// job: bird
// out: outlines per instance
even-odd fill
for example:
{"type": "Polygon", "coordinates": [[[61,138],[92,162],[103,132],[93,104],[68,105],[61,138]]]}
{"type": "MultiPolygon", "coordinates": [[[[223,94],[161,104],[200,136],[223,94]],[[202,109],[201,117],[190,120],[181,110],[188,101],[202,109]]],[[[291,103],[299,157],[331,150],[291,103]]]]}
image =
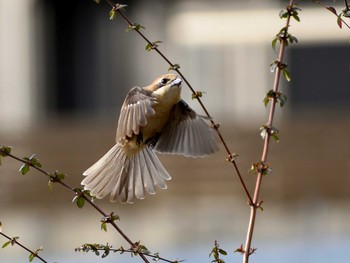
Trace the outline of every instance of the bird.
{"type": "Polygon", "coordinates": [[[181,97],[181,87],[182,79],[175,74],[168,73],[158,77],[149,86],[141,87],[135,86],[129,91],[121,107],[116,134],[116,143],[105,155],[83,173],[84,178],[81,183],[85,190],[89,190],[91,196],[101,199],[110,194],[110,202],[133,203],[138,199],[144,199],[146,194],[156,194],[156,188],[167,189],[166,181],[172,179],[155,153],[161,153],[182,155],[188,157],[203,157],[219,151],[217,133],[213,127],[208,124],[208,117],[198,115],[181,97]]]}

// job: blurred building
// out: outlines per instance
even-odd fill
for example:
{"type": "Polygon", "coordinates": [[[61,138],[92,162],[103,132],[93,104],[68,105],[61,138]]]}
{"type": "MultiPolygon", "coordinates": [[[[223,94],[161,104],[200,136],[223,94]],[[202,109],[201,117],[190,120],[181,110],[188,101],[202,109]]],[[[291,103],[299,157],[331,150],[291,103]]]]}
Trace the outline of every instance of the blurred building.
{"type": "MultiPolygon", "coordinates": [[[[0,117],[4,125],[0,129],[22,128],[39,118],[51,118],[58,115],[81,116],[92,118],[116,117],[121,103],[128,89],[135,85],[144,85],[168,69],[168,65],[154,52],[145,52],[146,43],[133,32],[125,33],[126,23],[119,18],[111,22],[108,17],[109,7],[103,2],[99,7],[92,1],[81,0],[72,2],[35,0],[0,0],[0,117]]],[[[127,14],[135,22],[142,24],[147,29],[143,32],[152,40],[162,40],[160,48],[173,62],[181,65],[181,69],[196,89],[206,92],[204,101],[212,115],[221,120],[229,119],[235,123],[244,124],[255,123],[265,112],[261,101],[266,91],[272,88],[273,77],[269,70],[269,64],[276,56],[271,48],[271,40],[285,22],[278,17],[279,10],[285,5],[284,1],[224,1],[161,1],[128,1],[127,14]]],[[[335,16],[315,4],[307,4],[300,13],[301,23],[293,21],[290,32],[298,38],[300,43],[289,48],[287,56],[293,80],[292,84],[282,83],[287,88],[282,91],[288,94],[289,112],[307,108],[320,109],[346,107],[350,97],[350,90],[345,88],[350,81],[349,62],[348,31],[338,29],[335,16]]],[[[184,87],[184,98],[190,101],[190,92],[184,87]]]]}

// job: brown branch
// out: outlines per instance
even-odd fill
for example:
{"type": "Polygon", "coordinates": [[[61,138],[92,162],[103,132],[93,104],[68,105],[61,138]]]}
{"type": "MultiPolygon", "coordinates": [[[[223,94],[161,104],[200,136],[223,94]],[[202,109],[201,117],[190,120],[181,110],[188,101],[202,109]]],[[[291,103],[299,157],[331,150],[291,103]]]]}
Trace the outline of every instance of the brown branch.
{"type": "Polygon", "coordinates": [[[31,250],[25,246],[21,243],[17,241],[17,238],[12,238],[9,236],[5,234],[0,231],[0,235],[1,235],[10,241],[11,241],[11,242],[12,247],[15,243],[16,244],[22,248],[30,253],[31,256],[32,254],[34,258],[35,257],[42,261],[42,262],[47,263],[47,261],[40,256],[38,255],[38,251],[35,251],[37,252],[31,250]]]}
{"type": "MultiPolygon", "coordinates": [[[[28,165],[43,174],[49,177],[49,180],[52,182],[57,183],[69,190],[73,192],[77,196],[81,197],[82,198],[87,202],[97,211],[105,218],[109,218],[110,215],[107,214],[92,201],[89,196],[87,196],[84,192],[78,191],[77,190],[77,189],[70,186],[61,180],[56,178],[55,176],[49,173],[43,169],[34,165],[33,164],[33,163],[24,159],[18,157],[10,153],[6,153],[4,152],[3,154],[12,158],[18,161],[28,165]]],[[[113,227],[129,244],[132,248],[137,248],[137,247],[131,240],[121,229],[114,221],[115,220],[107,220],[108,223],[113,226],[113,227]]],[[[142,254],[138,253],[143,260],[144,262],[149,263],[148,259],[142,254]]]]}
{"type": "MultiPolygon", "coordinates": [[[[344,24],[350,29],[350,25],[345,22],[343,18],[340,17],[342,16],[338,16],[338,15],[335,10],[335,9],[326,5],[322,2],[318,0],[313,0],[314,2],[315,3],[323,7],[332,13],[339,18],[342,22],[344,24]]],[[[347,10],[348,8],[348,4],[346,0],[345,3],[347,10]]]]}

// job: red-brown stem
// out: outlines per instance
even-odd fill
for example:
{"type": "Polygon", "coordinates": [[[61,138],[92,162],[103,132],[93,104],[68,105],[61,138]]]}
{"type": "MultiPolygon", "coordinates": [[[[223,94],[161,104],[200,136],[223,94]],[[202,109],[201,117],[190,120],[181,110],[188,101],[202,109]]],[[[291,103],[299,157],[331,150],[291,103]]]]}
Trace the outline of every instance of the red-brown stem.
{"type": "MultiPolygon", "coordinates": [[[[253,202],[251,206],[250,216],[247,233],[246,241],[243,256],[243,263],[249,263],[249,257],[253,251],[251,246],[254,229],[256,218],[257,210],[259,207],[259,195],[262,181],[263,173],[262,169],[259,169],[257,177],[253,199],[253,202]]],[[[262,164],[266,163],[268,154],[270,138],[271,138],[271,133],[267,132],[265,137],[263,150],[261,160],[262,164]]],[[[268,120],[267,127],[272,127],[275,111],[277,100],[278,99],[274,96],[271,100],[269,115],[268,120]]],[[[281,73],[281,67],[276,67],[274,82],[273,86],[273,90],[275,93],[278,91],[281,73]]],[[[278,59],[279,63],[282,63],[284,55],[285,45],[285,39],[281,40],[278,59]]],[[[288,16],[286,23],[287,33],[290,21],[290,16],[288,16]]],[[[294,1],[290,0],[289,6],[292,6],[294,1]]]]}
{"type": "MultiPolygon", "coordinates": [[[[320,1],[316,0],[313,1],[317,4],[320,5],[325,8],[332,13],[336,16],[338,17],[338,15],[330,10],[329,10],[329,6],[326,5],[320,1]]],[[[350,25],[346,23],[346,21],[340,17],[340,20],[341,18],[342,23],[346,25],[346,27],[350,29],[350,25]]],[[[348,8],[348,4],[346,0],[345,1],[346,8],[348,8]]]]}

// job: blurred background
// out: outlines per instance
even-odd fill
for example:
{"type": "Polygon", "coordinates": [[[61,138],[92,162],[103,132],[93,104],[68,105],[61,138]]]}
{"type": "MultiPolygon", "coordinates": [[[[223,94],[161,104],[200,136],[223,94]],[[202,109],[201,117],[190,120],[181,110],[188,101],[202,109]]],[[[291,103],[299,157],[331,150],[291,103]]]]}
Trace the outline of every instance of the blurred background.
{"type": "MultiPolygon", "coordinates": [[[[62,1],[56,0],[0,0],[0,145],[13,145],[13,154],[22,157],[36,153],[47,171],[67,172],[66,183],[77,188],[82,178],[82,172],[102,156],[113,144],[120,106],[130,88],[136,85],[144,86],[170,67],[154,52],[145,51],[146,43],[134,32],[125,33],[127,26],[119,16],[114,22],[109,20],[110,7],[103,1],[99,6],[91,0],[62,1]]],[[[286,49],[286,60],[293,82],[282,80],[281,89],[288,98],[286,106],[278,109],[274,125],[280,130],[280,143],[272,142],[269,158],[273,172],[263,179],[261,195],[264,211],[258,214],[253,244],[257,249],[250,262],[348,262],[350,257],[349,201],[350,171],[350,62],[349,29],[339,29],[334,15],[310,1],[300,2],[300,23],[293,20],[289,31],[300,40],[286,49]]],[[[272,89],[273,78],[268,65],[278,57],[271,47],[271,40],[285,23],[277,14],[289,1],[244,1],[148,0],[144,1],[125,1],[127,14],[131,20],[144,26],[144,32],[152,41],[161,40],[160,48],[172,62],[180,64],[182,71],[196,89],[205,92],[203,101],[218,124],[231,150],[239,155],[237,162],[249,188],[253,191],[256,177],[248,172],[251,163],[260,160],[263,144],[258,129],[267,121],[267,111],[262,102],[267,91],[272,89]]],[[[159,156],[172,177],[167,189],[132,205],[110,204],[108,199],[95,201],[107,213],[113,211],[121,217],[120,226],[134,242],[141,240],[149,250],[169,259],[184,259],[188,262],[210,262],[209,255],[215,239],[229,254],[225,262],[240,262],[241,255],[232,252],[244,242],[249,216],[249,210],[243,190],[233,169],[225,160],[225,150],[205,159],[190,159],[179,156],[159,156]]],[[[87,205],[80,210],[71,201],[74,195],[56,184],[49,192],[46,178],[34,171],[24,176],[18,173],[19,163],[6,157],[0,167],[0,220],[3,225],[3,232],[10,236],[20,236],[19,240],[34,250],[43,244],[45,251],[39,254],[50,262],[140,262],[139,258],[128,255],[112,254],[104,260],[92,254],[77,253],[73,249],[85,243],[109,243],[116,247],[129,245],[109,227],[107,233],[100,230],[100,215],[87,205]]],[[[16,246],[0,250],[0,262],[27,262],[28,253],[16,246]]],[[[198,113],[203,114],[185,85],[182,96],[198,113]]],[[[343,10],[342,1],[337,1],[337,10],[343,10]]],[[[323,1],[334,7],[334,1],[323,1]]],[[[7,241],[0,236],[0,245],[7,241]]]]}

